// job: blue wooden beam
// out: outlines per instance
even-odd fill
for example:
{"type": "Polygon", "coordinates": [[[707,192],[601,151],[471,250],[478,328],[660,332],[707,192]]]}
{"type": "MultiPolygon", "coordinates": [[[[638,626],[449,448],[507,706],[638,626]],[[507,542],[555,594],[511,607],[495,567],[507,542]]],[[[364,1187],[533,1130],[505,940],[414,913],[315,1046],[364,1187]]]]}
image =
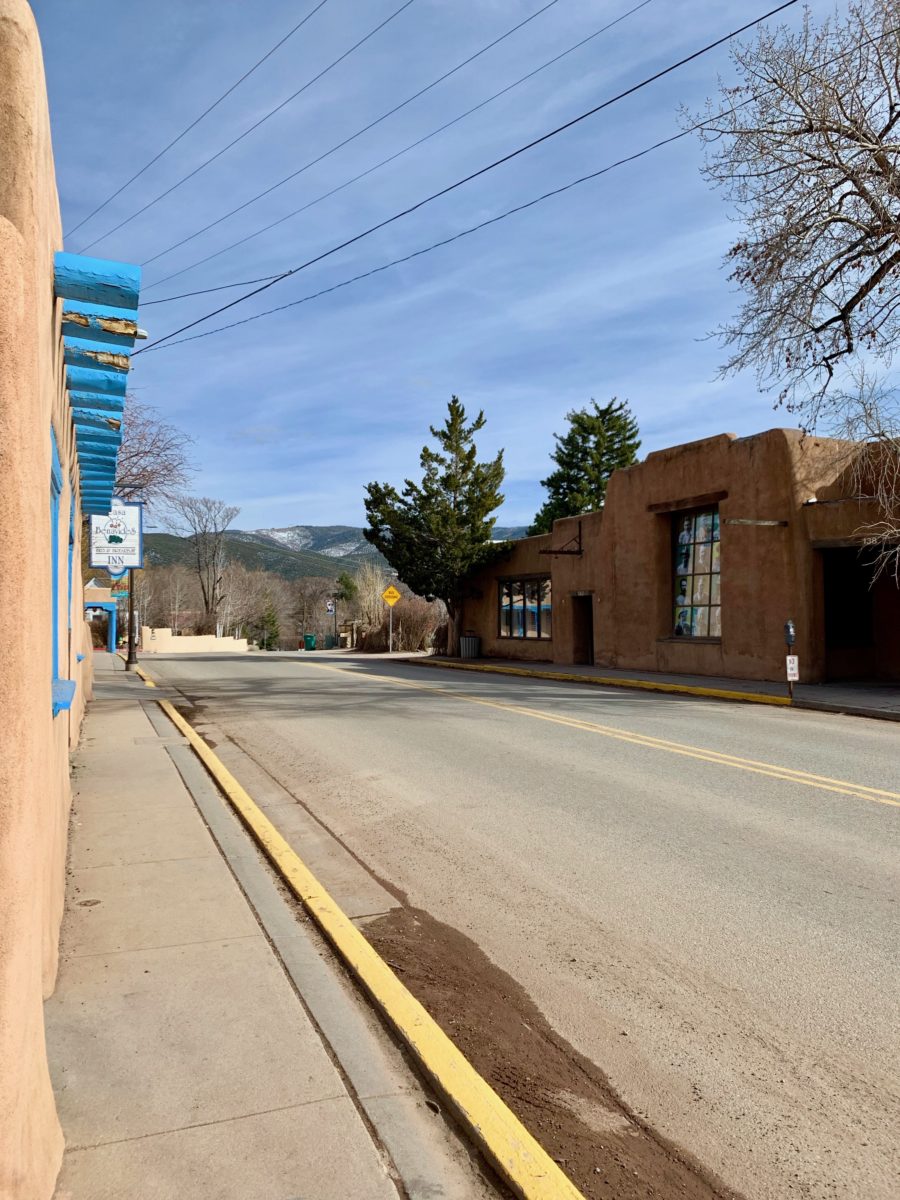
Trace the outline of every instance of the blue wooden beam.
{"type": "Polygon", "coordinates": [[[87,445],[97,442],[106,444],[110,443],[117,446],[121,444],[123,437],[122,431],[118,430],[81,426],[75,423],[76,437],[79,445],[87,445]]]}
{"type": "Polygon", "coordinates": [[[66,371],[66,383],[70,391],[81,392],[89,392],[99,394],[124,396],[127,385],[127,377],[123,372],[106,369],[94,369],[77,366],[67,366],[66,371]]]}
{"type": "Polygon", "coordinates": [[[62,332],[64,336],[91,338],[97,342],[132,348],[139,331],[134,311],[78,301],[67,300],[63,302],[62,323],[62,332]]]}
{"type": "Polygon", "coordinates": [[[120,416],[124,412],[125,400],[124,396],[116,396],[92,392],[87,392],[70,389],[69,394],[70,403],[73,409],[81,409],[100,410],[108,412],[113,416],[120,416]]]}
{"type": "Polygon", "coordinates": [[[93,427],[101,429],[119,429],[121,425],[121,418],[117,417],[112,413],[99,410],[83,408],[73,408],[71,414],[76,427],[93,427]]]}
{"type": "Polygon", "coordinates": [[[129,354],[119,348],[111,347],[108,343],[98,342],[86,339],[68,337],[64,337],[64,361],[67,366],[83,367],[104,370],[110,370],[127,373],[130,368],[129,354]]]}
{"type": "Polygon", "coordinates": [[[122,308],[137,311],[141,282],[141,270],[139,266],[62,252],[57,252],[54,257],[54,283],[56,296],[66,299],[84,301],[95,304],[122,308]]]}

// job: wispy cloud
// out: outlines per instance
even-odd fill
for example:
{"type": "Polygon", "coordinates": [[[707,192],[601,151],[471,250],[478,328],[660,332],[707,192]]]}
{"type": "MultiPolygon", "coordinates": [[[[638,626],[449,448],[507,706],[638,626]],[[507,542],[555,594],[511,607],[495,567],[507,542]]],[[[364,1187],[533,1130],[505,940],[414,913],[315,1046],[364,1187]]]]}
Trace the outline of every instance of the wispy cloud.
{"type": "MultiPolygon", "coordinates": [[[[453,391],[489,417],[482,441],[485,454],[504,446],[509,476],[502,522],[527,522],[541,502],[539,481],[567,410],[594,397],[629,397],[642,425],[645,450],[725,430],[746,433],[778,422],[750,379],[717,380],[718,348],[704,337],[736,303],[718,264],[733,232],[722,204],[698,176],[699,148],[686,140],[451,246],[321,299],[225,333],[137,359],[134,381],[144,402],[153,403],[196,438],[200,491],[239,503],[244,524],[361,523],[363,487],[374,477],[398,482],[417,471],[418,452],[453,391]]],[[[45,52],[61,198],[67,227],[76,223],[201,111],[298,20],[297,4],[162,0],[145,7],[95,0],[89,7],[34,0],[45,52]]],[[[264,275],[302,261],[654,71],[748,18],[744,0],[709,7],[696,0],[659,0],[495,103],[362,181],[266,234],[155,290],[147,298],[264,275]]],[[[541,6],[541,0],[490,0],[483,4],[417,0],[402,17],[236,148],[91,252],[142,262],[307,162],[541,6]]],[[[728,73],[728,54],[722,49],[432,206],[234,310],[234,318],[287,302],[432,242],[676,131],[678,104],[697,106],[716,90],[716,72],[728,73]]],[[[275,193],[147,268],[148,284],[280,217],[440,125],[633,6],[634,0],[563,0],[523,30],[412,105],[275,193]]],[[[112,227],[264,114],[396,6],[396,0],[334,0],[221,107],[74,237],[72,250],[112,227]]],[[[141,319],[156,337],[227,301],[228,292],[145,308],[141,319]]]]}

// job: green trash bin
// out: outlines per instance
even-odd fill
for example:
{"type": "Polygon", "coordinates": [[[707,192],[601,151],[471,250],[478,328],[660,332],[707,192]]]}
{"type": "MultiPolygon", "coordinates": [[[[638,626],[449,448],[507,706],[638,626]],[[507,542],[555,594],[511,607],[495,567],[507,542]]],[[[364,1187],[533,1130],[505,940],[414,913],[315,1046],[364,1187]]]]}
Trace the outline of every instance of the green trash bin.
{"type": "Polygon", "coordinates": [[[304,651],[314,651],[316,648],[316,636],[312,634],[304,634],[304,651]]]}

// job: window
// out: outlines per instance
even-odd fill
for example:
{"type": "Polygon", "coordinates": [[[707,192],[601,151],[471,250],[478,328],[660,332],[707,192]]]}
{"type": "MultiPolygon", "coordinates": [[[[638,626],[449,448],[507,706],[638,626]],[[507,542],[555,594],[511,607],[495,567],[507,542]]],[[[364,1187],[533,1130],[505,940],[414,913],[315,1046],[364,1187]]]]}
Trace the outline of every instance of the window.
{"type": "Polygon", "coordinates": [[[547,640],[551,639],[551,582],[549,577],[529,577],[524,579],[500,581],[498,585],[499,623],[499,637],[504,638],[521,638],[547,640]]]}
{"type": "Polygon", "coordinates": [[[678,513],[673,518],[674,635],[678,637],[721,637],[720,574],[720,530],[718,509],[713,508],[687,513],[678,513]]]}

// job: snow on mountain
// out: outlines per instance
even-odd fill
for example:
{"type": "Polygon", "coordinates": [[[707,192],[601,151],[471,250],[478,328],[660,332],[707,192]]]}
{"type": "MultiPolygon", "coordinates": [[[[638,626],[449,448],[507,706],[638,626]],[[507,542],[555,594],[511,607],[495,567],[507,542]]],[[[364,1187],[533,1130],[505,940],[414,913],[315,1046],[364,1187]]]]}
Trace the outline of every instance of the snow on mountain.
{"type": "MultiPolygon", "coordinates": [[[[367,556],[376,553],[373,546],[364,539],[362,528],[345,526],[312,526],[297,525],[283,528],[266,528],[244,531],[230,531],[229,536],[245,541],[256,541],[295,551],[310,551],[336,558],[355,556],[367,556]]],[[[525,535],[524,527],[500,527],[495,530],[495,539],[516,539],[525,535]]]]}

